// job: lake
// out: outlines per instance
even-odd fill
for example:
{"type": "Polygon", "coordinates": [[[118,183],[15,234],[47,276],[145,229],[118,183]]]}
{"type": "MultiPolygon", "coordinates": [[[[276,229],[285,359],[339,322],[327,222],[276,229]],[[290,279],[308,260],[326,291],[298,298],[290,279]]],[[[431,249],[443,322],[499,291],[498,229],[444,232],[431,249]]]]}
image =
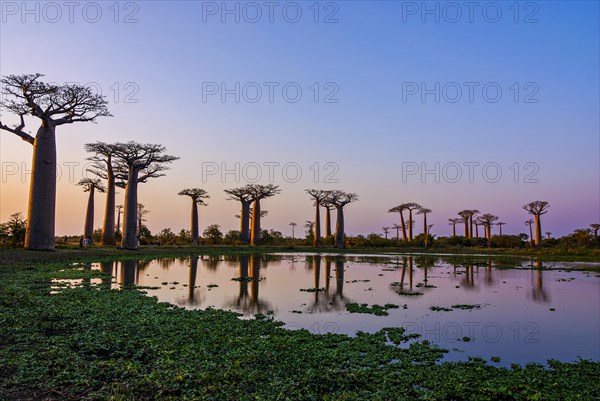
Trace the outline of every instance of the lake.
{"type": "Polygon", "coordinates": [[[444,360],[464,360],[468,357],[500,357],[501,365],[532,362],[544,363],[549,359],[574,362],[578,358],[600,360],[600,272],[573,270],[587,267],[600,268],[600,263],[578,263],[526,261],[501,257],[442,255],[373,255],[293,254],[275,254],[194,256],[185,258],[165,258],[149,261],[129,261],[87,264],[82,268],[103,270],[112,279],[92,279],[90,284],[116,289],[132,285],[147,287],[144,291],[160,300],[191,309],[217,308],[238,312],[250,319],[259,313],[283,322],[288,329],[305,328],[316,334],[339,333],[353,335],[358,331],[373,332],[385,327],[404,327],[408,333],[419,333],[422,340],[428,340],[450,350],[444,360]],[[384,312],[387,316],[347,312],[348,304],[392,306],[384,312]]]}

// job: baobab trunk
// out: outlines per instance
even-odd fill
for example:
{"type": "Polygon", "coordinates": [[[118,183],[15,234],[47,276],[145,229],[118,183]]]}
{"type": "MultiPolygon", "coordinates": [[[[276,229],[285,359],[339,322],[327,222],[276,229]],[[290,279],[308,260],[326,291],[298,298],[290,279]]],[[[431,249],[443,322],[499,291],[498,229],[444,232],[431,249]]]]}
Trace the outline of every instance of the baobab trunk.
{"type": "Polygon", "coordinates": [[[409,214],[408,229],[408,235],[409,241],[410,243],[413,239],[413,225],[412,214],[412,210],[409,210],[409,214]]]}
{"type": "MultiPolygon", "coordinates": [[[[478,227],[479,226],[476,222],[475,225],[475,238],[479,238],[479,234],[478,227]]],[[[487,236],[486,237],[487,239],[487,236]]]]}
{"type": "Polygon", "coordinates": [[[486,224],[485,227],[485,235],[487,239],[487,247],[490,248],[491,248],[491,224],[486,224]]]}
{"type": "Polygon", "coordinates": [[[126,187],[123,224],[123,234],[122,247],[125,249],[129,249],[134,250],[138,248],[138,240],[136,235],[137,231],[137,198],[138,176],[138,170],[131,168],[128,174],[128,179],[126,187]]]}
{"type": "Polygon", "coordinates": [[[112,171],[112,164],[109,157],[107,165],[108,174],[106,198],[106,202],[102,234],[102,243],[105,245],[114,245],[116,241],[115,236],[115,190],[116,192],[114,174],[112,171]]]}
{"type": "Polygon", "coordinates": [[[55,228],[56,178],[56,154],[55,127],[43,122],[36,135],[33,146],[32,167],[26,231],[24,245],[25,249],[38,250],[54,250],[55,228]]]}
{"type": "Polygon", "coordinates": [[[424,218],[424,236],[425,234],[424,245],[426,249],[428,246],[428,237],[427,220],[427,214],[425,213],[423,214],[424,218]]]}
{"type": "Polygon", "coordinates": [[[243,244],[248,244],[250,240],[250,234],[249,236],[250,229],[249,225],[250,217],[250,203],[242,202],[242,206],[240,218],[240,239],[243,244]]]}
{"type": "Polygon", "coordinates": [[[535,235],[535,246],[539,248],[541,244],[542,233],[541,224],[541,219],[539,214],[534,214],[536,230],[535,235]]]}
{"type": "Polygon", "coordinates": [[[457,224],[453,223],[453,237],[456,237],[456,225],[457,224]]]}
{"type": "Polygon", "coordinates": [[[330,208],[328,207],[326,207],[325,226],[325,236],[328,237],[331,235],[331,225],[330,212],[330,208]]]}
{"type": "Polygon", "coordinates": [[[533,243],[534,239],[533,241],[532,225],[530,224],[528,224],[529,226],[530,237],[529,238],[530,247],[533,247],[533,243]]]}
{"type": "Polygon", "coordinates": [[[92,244],[93,242],[93,236],[94,214],[94,199],[95,189],[92,185],[89,190],[89,195],[87,207],[86,211],[86,215],[84,227],[84,238],[89,239],[89,243],[92,244]]]}
{"type": "Polygon", "coordinates": [[[119,209],[118,215],[117,219],[116,230],[122,233],[120,219],[121,221],[121,210],[119,209]]]}
{"type": "Polygon", "coordinates": [[[465,238],[469,238],[469,219],[466,219],[464,222],[464,236],[465,238]]]}
{"type": "Polygon", "coordinates": [[[260,226],[260,202],[257,198],[253,203],[252,218],[252,225],[251,236],[250,240],[252,247],[260,244],[261,227],[260,226]]]}
{"type": "Polygon", "coordinates": [[[191,221],[191,230],[192,244],[197,246],[198,242],[199,231],[198,226],[198,212],[197,203],[195,199],[192,199],[191,221]]]}
{"type": "Polygon", "coordinates": [[[316,205],[315,215],[314,230],[314,247],[320,247],[321,245],[320,232],[320,208],[318,202],[316,205]]]}
{"type": "Polygon", "coordinates": [[[335,247],[338,248],[343,249],[345,244],[344,243],[344,223],[343,206],[336,206],[337,217],[336,222],[335,243],[335,247]]]}
{"type": "Polygon", "coordinates": [[[473,236],[473,216],[471,215],[469,219],[470,225],[469,231],[468,235],[469,233],[469,238],[472,238],[473,236]]]}
{"type": "Polygon", "coordinates": [[[400,211],[400,217],[402,233],[402,237],[404,242],[406,242],[407,238],[406,226],[404,220],[402,211],[400,211]]]}

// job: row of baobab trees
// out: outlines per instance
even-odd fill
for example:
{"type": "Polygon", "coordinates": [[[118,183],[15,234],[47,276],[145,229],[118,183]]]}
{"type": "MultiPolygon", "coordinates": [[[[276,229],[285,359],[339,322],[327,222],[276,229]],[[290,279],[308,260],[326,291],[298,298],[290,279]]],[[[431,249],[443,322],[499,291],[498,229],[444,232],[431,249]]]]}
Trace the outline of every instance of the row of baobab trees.
{"type": "MultiPolygon", "coordinates": [[[[24,248],[36,250],[54,250],[55,236],[56,174],[56,128],[62,125],[83,122],[95,122],[99,117],[111,117],[105,98],[93,92],[90,87],[74,84],[55,85],[41,81],[42,73],[18,75],[9,75],[2,78],[3,96],[1,107],[18,117],[19,123],[14,126],[5,125],[0,120],[0,130],[11,132],[33,146],[32,167],[24,248]],[[25,117],[39,118],[40,124],[35,137],[25,131],[25,117]]],[[[138,245],[137,233],[138,185],[161,176],[178,157],[166,154],[164,146],[157,144],[144,144],[133,142],[106,143],[97,142],[84,145],[94,166],[89,170],[98,178],[87,179],[79,183],[90,193],[84,234],[92,238],[94,191],[99,190],[106,192],[105,214],[102,230],[102,244],[112,245],[116,243],[115,228],[115,196],[117,186],[125,189],[122,247],[126,249],[136,249],[138,245]]],[[[280,193],[280,189],[273,185],[248,185],[244,187],[225,190],[230,199],[239,201],[241,205],[240,222],[240,239],[242,243],[258,245],[260,241],[261,200],[280,193]]],[[[307,192],[315,205],[314,246],[321,246],[320,219],[320,207],[326,207],[326,236],[330,234],[330,210],[335,209],[337,214],[334,246],[344,248],[344,206],[359,199],[356,194],[337,190],[328,191],[309,188],[307,192]]],[[[424,216],[424,231],[427,243],[430,234],[426,215],[432,211],[414,203],[408,203],[392,208],[389,212],[398,212],[404,240],[412,240],[412,214],[414,210],[424,216]],[[408,235],[403,215],[404,211],[408,212],[408,235]]],[[[178,194],[192,198],[191,232],[194,244],[198,239],[198,219],[197,206],[203,204],[208,195],[203,189],[192,188],[183,190],[178,194]]],[[[547,212],[548,202],[536,201],[523,207],[534,216],[536,246],[541,243],[541,229],[540,216],[547,212]]],[[[465,237],[472,236],[473,217],[479,212],[475,210],[465,210],[459,213],[465,226],[465,237]]],[[[488,238],[495,216],[485,214],[478,217],[476,221],[485,225],[488,238]]]]}

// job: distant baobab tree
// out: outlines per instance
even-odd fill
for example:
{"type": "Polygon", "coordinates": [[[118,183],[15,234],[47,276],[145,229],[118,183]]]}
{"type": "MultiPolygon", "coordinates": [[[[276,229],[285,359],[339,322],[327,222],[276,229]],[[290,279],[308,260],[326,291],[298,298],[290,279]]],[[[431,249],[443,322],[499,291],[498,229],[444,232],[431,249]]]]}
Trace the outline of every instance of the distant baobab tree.
{"type": "Polygon", "coordinates": [[[115,231],[121,233],[121,228],[120,219],[123,208],[123,205],[118,205],[116,206],[117,218],[117,222],[115,227],[115,231]]]}
{"type": "Polygon", "coordinates": [[[523,209],[534,216],[535,232],[535,245],[539,248],[541,244],[542,233],[541,226],[541,215],[548,213],[549,203],[546,201],[538,201],[540,200],[523,205],[523,209]]]}
{"type": "Polygon", "coordinates": [[[315,247],[319,247],[322,245],[321,240],[321,236],[320,225],[321,227],[320,218],[320,208],[326,199],[330,191],[319,190],[315,189],[306,189],[305,191],[313,200],[315,208],[314,234],[314,239],[313,243],[315,247]]]}
{"type": "Polygon", "coordinates": [[[327,203],[328,203],[336,207],[336,225],[334,247],[343,249],[345,246],[344,235],[344,215],[343,208],[348,204],[358,200],[358,195],[355,193],[350,193],[340,190],[334,190],[329,192],[327,203]]]}
{"type": "Polygon", "coordinates": [[[90,241],[90,244],[93,243],[94,219],[94,199],[95,189],[99,192],[104,193],[106,189],[102,184],[99,179],[83,178],[85,179],[80,180],[77,185],[84,187],[84,192],[89,192],[85,221],[84,226],[84,237],[90,241]]]}
{"type": "Polygon", "coordinates": [[[477,218],[477,221],[483,225],[484,225],[485,229],[485,237],[487,241],[487,247],[490,248],[491,246],[491,226],[497,219],[498,221],[498,217],[488,213],[484,214],[483,214],[477,218]]]}
{"type": "Polygon", "coordinates": [[[478,232],[479,226],[479,221],[475,219],[473,222],[473,224],[475,228],[475,233],[474,238],[479,238],[479,230],[478,232]]]}
{"type": "Polygon", "coordinates": [[[400,216],[400,223],[402,230],[402,237],[404,242],[408,242],[408,237],[407,233],[406,224],[403,213],[406,209],[406,203],[394,207],[389,209],[388,212],[393,213],[397,212],[400,216]]]}
{"type": "Polygon", "coordinates": [[[547,237],[547,239],[551,239],[551,234],[553,233],[549,232],[545,232],[545,233],[547,237]]]}
{"type": "Polygon", "coordinates": [[[462,222],[463,220],[464,219],[456,218],[449,218],[448,220],[450,225],[452,226],[452,236],[455,237],[456,237],[456,224],[462,222]]]}
{"type": "Polygon", "coordinates": [[[292,228],[292,239],[296,238],[295,237],[295,233],[294,232],[295,228],[297,225],[298,224],[294,222],[290,222],[289,224],[292,228]]]}
{"type": "Polygon", "coordinates": [[[331,210],[335,208],[334,206],[327,202],[325,198],[322,205],[325,209],[326,214],[325,215],[325,237],[328,237],[332,235],[331,224],[331,210]]]}
{"type": "Polygon", "coordinates": [[[254,200],[250,192],[248,187],[233,188],[223,191],[229,195],[228,200],[235,200],[241,202],[241,211],[239,216],[240,220],[240,240],[242,244],[248,244],[250,241],[250,206],[254,200]]]}
{"type": "Polygon", "coordinates": [[[39,81],[43,74],[7,75],[0,80],[3,88],[3,99],[0,103],[1,107],[19,117],[19,124],[11,128],[0,121],[0,130],[11,132],[33,146],[32,167],[24,248],[35,250],[54,250],[55,230],[56,184],[56,140],[55,135],[57,126],[79,122],[94,122],[99,117],[111,116],[107,108],[107,101],[100,95],[95,94],[89,87],[75,84],[54,85],[39,81]],[[42,121],[35,137],[24,131],[26,114],[36,117],[42,121]]]}
{"type": "Polygon", "coordinates": [[[178,159],[177,157],[165,154],[165,147],[158,144],[143,144],[131,141],[124,143],[117,143],[113,157],[115,158],[115,177],[120,182],[117,186],[125,186],[125,193],[122,247],[126,249],[138,249],[138,242],[136,234],[136,219],[138,199],[138,183],[145,183],[148,179],[164,176],[162,172],[168,169],[167,165],[178,159]]]}
{"type": "Polygon", "coordinates": [[[497,222],[496,224],[499,228],[499,236],[503,237],[502,226],[506,224],[505,222],[497,222]]]}
{"type": "Polygon", "coordinates": [[[396,241],[399,241],[399,232],[401,228],[401,226],[395,223],[396,224],[393,224],[392,228],[396,230],[396,241]]]}
{"type": "Polygon", "coordinates": [[[113,166],[113,156],[116,148],[114,144],[110,144],[103,142],[95,142],[93,143],[88,143],[84,145],[85,150],[92,155],[86,159],[93,162],[93,166],[88,169],[91,173],[105,180],[106,180],[106,201],[103,225],[102,230],[102,245],[113,245],[116,243],[115,232],[115,207],[116,181],[113,166]]]}
{"type": "Polygon", "coordinates": [[[251,246],[255,246],[260,244],[261,228],[260,222],[261,218],[260,203],[261,200],[279,194],[281,191],[279,187],[271,184],[267,185],[253,184],[246,186],[253,200],[252,219],[252,223],[250,241],[251,246]]]}
{"type": "Polygon", "coordinates": [[[534,239],[532,229],[532,225],[534,224],[534,220],[530,219],[530,220],[525,221],[525,225],[528,225],[529,227],[529,239],[530,247],[533,247],[534,241],[534,239]]]}
{"type": "Polygon", "coordinates": [[[188,188],[190,189],[185,189],[179,192],[178,195],[190,197],[192,201],[191,218],[191,226],[190,230],[192,241],[192,245],[197,245],[199,236],[198,217],[198,205],[206,206],[207,204],[204,200],[210,197],[206,190],[198,188],[188,188]]]}
{"type": "Polygon", "coordinates": [[[314,234],[314,222],[312,221],[307,220],[304,225],[304,227],[307,231],[307,236],[315,235],[314,234]]]}
{"type": "Polygon", "coordinates": [[[430,236],[430,234],[431,228],[435,225],[433,224],[429,224],[427,227],[427,235],[430,236]]]}
{"type": "Polygon", "coordinates": [[[388,235],[390,228],[389,226],[385,226],[387,227],[382,227],[382,229],[384,233],[385,239],[388,239],[388,235]]]}
{"type": "Polygon", "coordinates": [[[427,226],[428,228],[427,219],[427,214],[432,212],[432,210],[424,207],[420,207],[417,212],[416,214],[422,214],[423,216],[423,220],[424,224],[423,229],[424,237],[425,235],[424,244],[425,248],[429,247],[428,246],[428,236],[429,238],[427,226]]]}
{"type": "Polygon", "coordinates": [[[137,206],[137,211],[136,215],[137,219],[137,224],[136,233],[138,237],[141,233],[143,224],[146,220],[145,216],[149,213],[150,213],[150,211],[146,209],[144,204],[138,203],[137,206]]]}
{"type": "Polygon", "coordinates": [[[405,209],[409,211],[408,224],[408,238],[409,242],[413,240],[413,230],[414,226],[413,215],[413,210],[418,210],[422,207],[418,204],[413,202],[409,202],[411,203],[406,203],[402,205],[405,209]]]}
{"type": "Polygon", "coordinates": [[[465,238],[472,238],[473,236],[473,225],[474,227],[473,219],[474,215],[475,215],[480,212],[477,210],[472,210],[466,209],[459,212],[458,211],[458,215],[461,217],[465,227],[464,228],[464,234],[465,238]]]}
{"type": "Polygon", "coordinates": [[[594,223],[592,224],[590,224],[590,226],[592,230],[594,238],[595,239],[599,238],[598,237],[598,232],[600,229],[600,224],[594,223]]]}

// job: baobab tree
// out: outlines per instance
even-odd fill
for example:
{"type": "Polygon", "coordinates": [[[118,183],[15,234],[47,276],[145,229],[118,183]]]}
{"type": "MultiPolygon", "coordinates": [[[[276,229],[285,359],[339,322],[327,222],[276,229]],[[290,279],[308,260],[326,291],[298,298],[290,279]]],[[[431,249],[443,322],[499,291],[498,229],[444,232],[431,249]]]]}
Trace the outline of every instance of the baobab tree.
{"type": "Polygon", "coordinates": [[[117,218],[117,222],[115,227],[115,231],[121,233],[122,233],[120,221],[121,216],[123,209],[123,205],[118,205],[116,206],[117,218]]]}
{"type": "Polygon", "coordinates": [[[412,241],[413,237],[413,231],[414,223],[412,215],[413,217],[413,210],[418,210],[422,207],[419,204],[412,202],[409,203],[407,203],[400,205],[404,207],[404,209],[409,211],[408,222],[408,242],[412,241]]]}
{"type": "Polygon", "coordinates": [[[397,212],[400,216],[400,224],[402,231],[402,237],[404,242],[408,241],[407,240],[407,235],[406,224],[405,222],[403,213],[405,209],[404,204],[402,204],[389,209],[388,212],[393,213],[397,212]]]}
{"type": "Polygon", "coordinates": [[[600,229],[600,224],[594,223],[592,224],[590,224],[590,226],[593,232],[594,239],[597,239],[598,237],[598,232],[600,229]]]}
{"type": "Polygon", "coordinates": [[[343,249],[345,245],[344,242],[344,214],[343,209],[346,205],[350,203],[358,200],[358,195],[354,193],[347,193],[343,191],[339,190],[329,191],[327,202],[328,203],[335,206],[337,218],[336,222],[335,241],[335,247],[343,249]]]}
{"type": "Polygon", "coordinates": [[[137,223],[136,234],[138,239],[142,232],[142,228],[143,224],[146,220],[145,216],[149,213],[150,213],[150,211],[146,209],[144,204],[138,203],[137,206],[137,223]]]}
{"type": "Polygon", "coordinates": [[[427,214],[432,212],[432,210],[427,208],[421,207],[417,210],[417,214],[423,214],[423,220],[424,224],[423,229],[424,237],[425,235],[424,244],[425,248],[429,247],[428,246],[428,236],[429,238],[427,227],[428,227],[427,220],[427,214]]]}
{"type": "Polygon", "coordinates": [[[545,232],[545,233],[547,237],[547,239],[551,239],[551,234],[553,233],[549,232],[545,232]]]}
{"type": "Polygon", "coordinates": [[[388,239],[388,235],[390,228],[389,226],[385,226],[387,227],[382,227],[382,229],[384,233],[385,238],[386,240],[388,239]]]}
{"type": "Polygon", "coordinates": [[[198,223],[198,205],[208,206],[204,200],[210,197],[206,190],[198,188],[191,188],[187,189],[184,189],[177,194],[181,196],[186,196],[190,197],[192,201],[191,218],[191,226],[190,231],[192,239],[192,245],[197,245],[198,243],[199,232],[198,223]]]}
{"type": "Polygon", "coordinates": [[[464,228],[464,234],[465,238],[472,238],[473,234],[473,225],[474,227],[473,216],[480,212],[477,210],[472,210],[466,209],[459,212],[458,211],[458,215],[461,217],[465,227],[464,228]]]}
{"type": "Polygon", "coordinates": [[[85,221],[84,226],[84,237],[90,241],[90,244],[93,243],[94,219],[94,199],[95,189],[99,192],[104,193],[106,189],[102,184],[99,179],[83,178],[85,179],[80,180],[77,185],[84,187],[84,192],[89,192],[85,221]]]}
{"type": "Polygon", "coordinates": [[[484,214],[483,214],[477,218],[477,221],[483,225],[484,225],[485,229],[485,237],[487,241],[487,247],[490,248],[491,246],[491,226],[497,219],[498,221],[498,217],[488,213],[484,214]]]}
{"type": "Polygon", "coordinates": [[[87,158],[87,159],[93,162],[93,166],[87,170],[106,181],[106,201],[104,218],[102,230],[102,244],[107,245],[113,245],[116,243],[115,232],[115,206],[116,184],[115,176],[113,166],[113,156],[115,149],[115,145],[102,142],[89,143],[84,145],[85,150],[93,155],[87,158]]]}
{"type": "Polygon", "coordinates": [[[503,236],[502,227],[502,226],[506,224],[505,222],[497,222],[496,224],[499,228],[499,236],[501,237],[503,236]]]}
{"type": "Polygon", "coordinates": [[[315,208],[314,233],[314,238],[313,243],[315,247],[319,247],[323,244],[321,243],[320,218],[320,207],[330,192],[330,191],[319,190],[315,189],[306,189],[305,192],[313,199],[315,208]]]}
{"type": "Polygon", "coordinates": [[[147,182],[148,179],[160,177],[166,175],[162,172],[168,169],[167,165],[178,159],[178,157],[165,154],[165,146],[158,144],[143,144],[131,141],[124,143],[117,143],[113,157],[115,158],[115,177],[120,182],[119,186],[125,186],[124,218],[123,225],[123,235],[122,246],[126,249],[138,249],[138,241],[136,235],[136,219],[138,199],[138,184],[147,182]]]}
{"type": "Polygon", "coordinates": [[[392,228],[396,230],[396,241],[399,241],[399,232],[401,228],[401,226],[395,223],[396,224],[393,224],[392,228]]]}
{"type": "Polygon", "coordinates": [[[535,244],[538,249],[541,244],[542,233],[541,226],[541,215],[548,213],[549,203],[546,201],[538,201],[540,200],[523,205],[523,209],[534,216],[535,232],[535,244]]]}
{"type": "Polygon", "coordinates": [[[532,226],[534,224],[534,220],[532,219],[525,221],[525,225],[528,225],[529,227],[529,239],[530,247],[533,247],[534,239],[533,237],[532,226]]]}
{"type": "Polygon", "coordinates": [[[310,236],[314,236],[314,223],[313,221],[309,221],[307,220],[304,225],[304,227],[307,231],[306,230],[306,235],[310,237],[310,236]]]}
{"type": "Polygon", "coordinates": [[[261,200],[279,194],[281,191],[279,187],[271,184],[267,185],[253,184],[246,186],[253,200],[252,217],[252,224],[250,242],[251,246],[256,246],[260,244],[261,227],[260,223],[261,218],[260,203],[261,200]]]}
{"type": "Polygon", "coordinates": [[[326,199],[325,199],[322,204],[322,205],[325,209],[325,236],[326,238],[330,236],[331,236],[332,232],[331,227],[331,212],[335,207],[329,203],[328,203],[326,199]]]}
{"type": "Polygon", "coordinates": [[[462,222],[463,220],[464,219],[456,218],[449,218],[448,220],[450,225],[452,226],[452,236],[455,237],[456,237],[456,224],[462,222]]]}
{"type": "Polygon", "coordinates": [[[241,211],[239,216],[240,222],[240,242],[247,245],[250,241],[250,206],[254,200],[248,186],[236,188],[223,191],[230,196],[226,200],[233,200],[241,202],[241,211]]]}
{"type": "Polygon", "coordinates": [[[107,108],[107,102],[101,95],[97,95],[88,87],[75,84],[53,85],[39,81],[43,74],[10,75],[3,77],[0,81],[3,87],[3,99],[0,106],[19,117],[19,123],[11,127],[0,121],[0,130],[11,132],[33,146],[32,167],[24,248],[34,250],[53,250],[55,235],[56,177],[56,126],[79,122],[95,122],[97,118],[111,116],[107,108]],[[25,118],[28,114],[42,121],[35,138],[25,131],[25,118]]]}
{"type": "Polygon", "coordinates": [[[294,232],[295,228],[297,225],[298,224],[294,222],[290,222],[289,224],[292,228],[292,239],[296,238],[295,237],[295,233],[294,232]]]}

